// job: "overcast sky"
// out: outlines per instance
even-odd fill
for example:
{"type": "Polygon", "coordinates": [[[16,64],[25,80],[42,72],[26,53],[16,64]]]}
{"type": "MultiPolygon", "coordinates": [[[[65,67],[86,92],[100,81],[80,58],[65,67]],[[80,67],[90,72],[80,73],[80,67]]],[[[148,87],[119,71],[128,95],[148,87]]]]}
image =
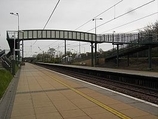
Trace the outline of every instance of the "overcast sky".
{"type": "MultiPolygon", "coordinates": [[[[104,20],[97,20],[97,25],[102,24],[110,20],[112,21],[97,28],[97,34],[109,33],[113,33],[114,30],[116,34],[117,33],[136,32],[141,28],[154,23],[158,20],[158,14],[150,15],[157,12],[158,12],[158,0],[124,0],[103,14],[97,17],[101,17],[104,20]],[[117,18],[117,17],[129,11],[149,2],[151,3],[140,8],[121,17],[117,18]],[[117,27],[130,22],[130,24],[121,27],[117,27]],[[151,15],[149,18],[145,16],[151,15]],[[112,19],[116,18],[114,21],[112,19]],[[144,19],[138,20],[140,18],[144,19]],[[136,22],[131,22],[136,20],[136,22]]],[[[20,30],[37,29],[43,29],[44,26],[56,4],[58,0],[0,0],[0,49],[10,49],[6,40],[6,30],[17,30],[17,16],[11,15],[10,12],[19,13],[20,19],[20,30]]],[[[93,19],[96,16],[120,1],[122,0],[61,0],[58,6],[45,29],[74,30],[89,20],[93,19]]],[[[39,47],[46,52],[50,46],[63,52],[63,45],[64,45],[62,40],[58,41],[56,40],[54,41],[38,41],[34,44],[35,41],[29,41],[25,42],[25,56],[30,56],[36,52],[40,53],[41,52],[38,47],[39,47]]],[[[94,32],[95,31],[90,29],[94,28],[94,23],[95,22],[91,21],[76,31],[94,32]]],[[[79,48],[78,49],[79,42],[72,42],[68,41],[68,49],[73,49],[74,52],[78,52],[79,48]]],[[[81,42],[81,52],[90,52],[90,44],[88,43],[81,42]]],[[[100,44],[99,47],[105,50],[112,48],[111,44],[100,44]]]]}

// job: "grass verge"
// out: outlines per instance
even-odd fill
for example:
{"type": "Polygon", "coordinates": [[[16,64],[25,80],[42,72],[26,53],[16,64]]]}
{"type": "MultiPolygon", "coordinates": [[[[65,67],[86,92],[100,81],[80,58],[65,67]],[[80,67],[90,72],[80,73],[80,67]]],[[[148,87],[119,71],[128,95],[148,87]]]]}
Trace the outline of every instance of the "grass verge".
{"type": "Polygon", "coordinates": [[[1,99],[3,95],[9,84],[13,77],[11,73],[8,71],[4,69],[0,69],[0,99],[1,99]]]}

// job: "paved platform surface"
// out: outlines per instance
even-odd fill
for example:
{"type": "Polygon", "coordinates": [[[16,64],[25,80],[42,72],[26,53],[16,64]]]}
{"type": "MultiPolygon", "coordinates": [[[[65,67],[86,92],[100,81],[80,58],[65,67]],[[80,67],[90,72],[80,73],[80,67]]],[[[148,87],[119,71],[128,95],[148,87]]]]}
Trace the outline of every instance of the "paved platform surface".
{"type": "Polygon", "coordinates": [[[104,90],[98,87],[81,82],[74,79],[46,69],[32,64],[26,63],[26,65],[22,66],[19,78],[18,86],[16,91],[15,98],[11,114],[11,119],[121,119],[119,118],[126,119],[158,119],[158,108],[153,106],[146,106],[146,104],[140,104],[140,102],[125,98],[123,100],[123,96],[119,96],[115,93],[104,90]]]}

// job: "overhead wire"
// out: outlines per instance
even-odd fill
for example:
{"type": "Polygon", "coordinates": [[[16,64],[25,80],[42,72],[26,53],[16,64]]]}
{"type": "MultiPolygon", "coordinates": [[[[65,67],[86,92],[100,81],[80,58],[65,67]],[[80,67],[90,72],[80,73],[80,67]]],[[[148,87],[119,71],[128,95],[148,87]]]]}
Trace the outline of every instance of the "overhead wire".
{"type": "Polygon", "coordinates": [[[55,11],[60,1],[61,0],[58,0],[58,1],[51,14],[43,28],[43,31],[45,29],[47,25],[55,11]]]}
{"type": "Polygon", "coordinates": [[[101,15],[109,10],[117,5],[123,1],[124,0],[120,0],[120,1],[110,7],[97,15],[83,24],[75,29],[76,30],[82,27],[91,21],[92,21],[92,19],[97,17],[101,15]]]}
{"type": "MultiPolygon", "coordinates": [[[[110,7],[97,15],[93,18],[95,18],[101,15],[109,10],[117,5],[123,1],[124,0],[120,0],[120,1],[110,7]]],[[[43,29],[44,30],[52,16],[60,1],[61,0],[58,0],[58,1],[55,7],[47,21],[43,29]]],[[[88,21],[77,28],[75,30],[79,29],[80,28],[90,22],[92,19],[88,20],[88,21]]],[[[37,41],[37,40],[32,44],[33,46],[37,41]]],[[[50,46],[49,44],[48,46],[50,46]]],[[[46,48],[45,46],[44,48],[46,48]]]]}
{"type": "MultiPolygon", "coordinates": [[[[96,28],[97,28],[110,22],[123,16],[136,10],[151,3],[155,1],[156,0],[153,0],[149,2],[137,7],[137,8],[131,10],[118,16],[114,17],[115,18],[110,20],[106,22],[105,22],[102,24],[97,26],[96,28]]],[[[113,29],[121,27],[126,25],[137,21],[147,17],[152,16],[152,15],[157,14],[157,13],[157,12],[150,15],[144,16],[146,17],[140,18],[138,19],[127,23],[114,28],[113,29]]],[[[60,1],[61,0],[58,0],[58,1],[55,7],[47,21],[43,29],[44,30],[49,22],[49,20],[50,20],[52,16],[60,1]]],[[[94,17],[95,18],[106,12],[117,5],[118,4],[124,0],[122,0],[120,1],[114,5],[110,7],[104,11],[94,17]]],[[[80,28],[90,22],[92,19],[89,20],[85,23],[75,29],[76,30],[80,28]]],[[[37,40],[32,44],[34,45],[35,44],[37,40]]],[[[94,29],[95,28],[88,30],[90,31],[94,29]]],[[[104,32],[110,31],[108,30],[104,32]]]]}
{"type": "MultiPolygon", "coordinates": [[[[50,44],[46,46],[45,46],[42,48],[40,49],[45,50],[43,49],[47,48],[53,44],[55,45],[57,44],[54,44],[54,42],[50,44]]],[[[39,49],[38,53],[40,51],[39,49]]],[[[62,42],[61,44],[63,44],[62,42]]]]}
{"type": "Polygon", "coordinates": [[[144,27],[143,27],[135,29],[125,32],[123,33],[130,33],[136,31],[138,32],[139,31],[148,27],[146,26],[144,27]]]}
{"type": "Polygon", "coordinates": [[[104,32],[104,33],[110,31],[114,29],[119,28],[132,23],[143,19],[154,15],[157,14],[158,14],[158,12],[157,12],[150,14],[140,18],[127,23],[121,25],[110,29],[105,31],[104,32]]]}
{"type": "MultiPolygon", "coordinates": [[[[46,47],[42,48],[38,47],[41,48],[36,52],[44,51],[41,49],[44,49],[48,47],[47,45],[46,47]]],[[[80,46],[78,45],[73,45],[71,44],[72,49],[74,47],[80,46]]],[[[82,45],[82,46],[87,45],[90,43],[85,43],[83,44],[82,45]]],[[[58,46],[52,48],[54,48],[54,49],[58,48],[58,46]]],[[[60,48],[65,46],[63,45],[64,46],[60,46],[60,48]]],[[[63,44],[63,43],[62,42],[62,44],[63,44]]],[[[74,43],[73,42],[73,44],[74,44],[74,43]]],[[[61,45],[61,44],[60,43],[60,45],[61,45]]]]}
{"type": "MultiPolygon", "coordinates": [[[[156,0],[151,0],[153,1],[150,1],[133,9],[118,16],[116,17],[114,14],[114,18],[96,27],[96,28],[101,26],[112,21],[121,17],[132,12],[145,6],[155,1],[156,0]]],[[[153,13],[153,14],[148,15],[144,17],[138,19],[127,23],[114,28],[114,29],[117,28],[124,26],[137,21],[145,18],[153,15],[157,13],[153,13]]],[[[95,18],[106,12],[117,5],[118,4],[124,0],[122,0],[120,1],[114,5],[110,7],[96,16],[93,18],[95,18]]],[[[80,26],[75,29],[76,30],[80,28],[90,22],[92,19],[89,20],[80,26]]],[[[90,31],[94,29],[95,28],[88,30],[90,31]]],[[[74,45],[77,46],[79,45],[74,45]]]]}
{"type": "Polygon", "coordinates": [[[120,1],[116,3],[107,9],[97,15],[91,19],[87,21],[83,24],[75,29],[76,30],[82,27],[92,21],[92,19],[97,17],[108,11],[112,8],[114,7],[123,1],[124,0],[120,0],[120,1]]]}
{"type": "MultiPolygon", "coordinates": [[[[74,47],[80,46],[78,45],[70,45],[74,47]]],[[[86,45],[90,43],[85,43],[81,45],[86,45]]]]}
{"type": "Polygon", "coordinates": [[[143,27],[141,28],[134,29],[123,33],[126,33],[137,32],[142,29],[147,28],[145,27],[143,27]]]}
{"type": "MultiPolygon", "coordinates": [[[[58,1],[55,6],[49,17],[42,30],[44,30],[49,22],[57,7],[60,1],[61,0],[58,0],[58,1]]],[[[33,46],[37,41],[37,40],[32,44],[33,46]]],[[[41,35],[41,34],[40,33],[40,35],[41,35]]]]}
{"type": "MultiPolygon", "coordinates": [[[[140,8],[156,0],[153,0],[151,1],[136,8],[132,10],[120,15],[116,17],[113,18],[115,19],[112,19],[96,27],[99,27],[109,22],[113,21],[113,20],[123,16],[131,12],[135,11],[135,10],[140,8]]],[[[110,7],[99,14],[94,17],[95,18],[101,15],[109,10],[117,5],[123,1],[124,0],[120,0],[120,1],[110,7]]],[[[54,12],[60,1],[61,0],[59,0],[56,5],[50,16],[47,21],[43,29],[44,30],[50,19],[54,12]]],[[[76,30],[80,28],[90,22],[92,19],[89,20],[74,30],[76,30]]],[[[32,44],[34,45],[35,44],[37,40],[32,44]]],[[[95,28],[88,30],[90,31],[94,29],[95,28]]]]}
{"type": "MultiPolygon", "coordinates": [[[[109,20],[95,27],[97,28],[102,26],[115,20],[121,17],[123,17],[123,16],[132,12],[145,6],[155,1],[156,0],[151,0],[153,1],[150,1],[146,3],[135,8],[131,10],[120,15],[109,20]]],[[[96,28],[93,28],[87,31],[88,32],[92,30],[96,28]]]]}
{"type": "MultiPolygon", "coordinates": [[[[54,42],[57,42],[57,40],[52,43],[44,47],[42,49],[44,49],[52,45],[52,44],[54,44],[54,42]]],[[[75,41],[74,43],[71,43],[71,46],[74,46],[74,45],[72,45],[72,44],[76,44],[77,41],[75,41]]],[[[58,46],[55,47],[56,49],[58,46]]],[[[62,43],[60,45],[65,43],[62,43]]],[[[59,43],[58,43],[59,44],[59,43]]],[[[55,45],[56,45],[56,44],[55,45]]],[[[76,45],[75,45],[76,46],[76,45]]],[[[77,45],[78,46],[78,45],[77,45]]],[[[62,46],[63,47],[63,46],[62,46]]],[[[54,47],[53,48],[54,48],[54,47]]]]}

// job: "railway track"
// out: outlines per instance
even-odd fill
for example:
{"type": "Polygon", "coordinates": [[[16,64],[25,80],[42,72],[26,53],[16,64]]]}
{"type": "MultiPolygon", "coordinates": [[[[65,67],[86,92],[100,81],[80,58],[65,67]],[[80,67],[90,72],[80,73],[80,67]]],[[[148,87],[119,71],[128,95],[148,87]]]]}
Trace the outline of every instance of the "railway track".
{"type": "Polygon", "coordinates": [[[145,100],[149,102],[151,102],[155,104],[158,104],[158,90],[150,88],[145,87],[132,84],[127,83],[114,80],[111,80],[106,78],[99,75],[95,76],[97,75],[86,74],[86,73],[77,72],[73,70],[67,70],[60,68],[56,68],[49,66],[43,66],[46,68],[62,73],[79,79],[95,84],[106,88],[111,89],[115,91],[121,92],[121,93],[129,95],[140,99],[145,100]]]}

